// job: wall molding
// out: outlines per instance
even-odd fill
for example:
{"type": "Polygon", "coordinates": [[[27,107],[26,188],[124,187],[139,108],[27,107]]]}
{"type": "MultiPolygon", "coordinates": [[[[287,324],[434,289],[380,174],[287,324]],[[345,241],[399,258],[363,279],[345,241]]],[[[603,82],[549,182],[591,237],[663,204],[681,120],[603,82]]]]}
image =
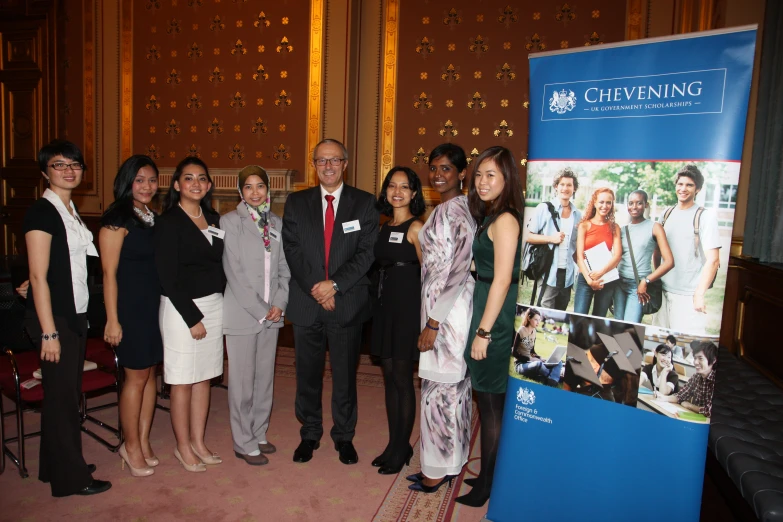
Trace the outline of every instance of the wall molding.
{"type": "Polygon", "coordinates": [[[384,38],[382,63],[381,110],[380,155],[378,163],[380,167],[377,174],[377,187],[381,186],[386,173],[391,169],[394,163],[395,121],[397,85],[397,71],[399,22],[400,4],[398,0],[388,0],[385,7],[384,18],[384,38]]]}
{"type": "Polygon", "coordinates": [[[324,37],[323,22],[325,7],[325,0],[311,0],[310,19],[310,36],[308,90],[308,100],[307,113],[308,121],[306,151],[307,151],[304,168],[305,183],[295,183],[295,189],[299,190],[313,186],[317,183],[316,174],[311,164],[312,153],[316,145],[321,139],[322,100],[323,84],[324,37]]]}

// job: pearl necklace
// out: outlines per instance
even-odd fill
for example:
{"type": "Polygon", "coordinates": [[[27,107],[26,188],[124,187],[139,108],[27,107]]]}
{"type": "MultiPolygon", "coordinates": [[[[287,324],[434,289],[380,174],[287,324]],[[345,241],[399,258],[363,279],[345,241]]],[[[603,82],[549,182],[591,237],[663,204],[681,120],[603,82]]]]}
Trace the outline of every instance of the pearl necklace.
{"type": "Polygon", "coordinates": [[[145,204],[144,211],[134,205],[133,210],[141,220],[145,223],[150,226],[154,226],[154,213],[148,209],[145,204]]]}
{"type": "Polygon", "coordinates": [[[198,219],[202,217],[203,213],[203,209],[199,206],[199,214],[196,216],[194,216],[188,213],[181,204],[178,203],[178,205],[187,215],[193,219],[198,219]]]}

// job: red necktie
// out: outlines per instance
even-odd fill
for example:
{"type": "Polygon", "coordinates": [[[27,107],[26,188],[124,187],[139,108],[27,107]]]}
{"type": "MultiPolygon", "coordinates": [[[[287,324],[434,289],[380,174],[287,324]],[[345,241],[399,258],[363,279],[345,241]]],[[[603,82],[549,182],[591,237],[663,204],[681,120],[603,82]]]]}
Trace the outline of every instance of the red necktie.
{"type": "Polygon", "coordinates": [[[324,230],[325,263],[325,267],[326,277],[329,277],[328,265],[329,261],[330,247],[334,225],[334,212],[333,201],[335,197],[331,195],[326,195],[325,198],[327,202],[327,206],[325,214],[324,223],[325,223],[324,230]]]}

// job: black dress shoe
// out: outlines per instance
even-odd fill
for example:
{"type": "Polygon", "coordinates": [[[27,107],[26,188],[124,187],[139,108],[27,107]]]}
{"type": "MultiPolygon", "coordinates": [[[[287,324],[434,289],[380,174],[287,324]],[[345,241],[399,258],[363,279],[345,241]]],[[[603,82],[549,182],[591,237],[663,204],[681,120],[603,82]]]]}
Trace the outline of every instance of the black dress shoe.
{"type": "Polygon", "coordinates": [[[299,445],[294,452],[293,461],[301,463],[307,462],[311,460],[313,455],[313,451],[320,447],[320,442],[314,440],[302,439],[299,445]]]}
{"type": "Polygon", "coordinates": [[[91,474],[96,472],[97,468],[95,464],[88,464],[87,467],[88,470],[91,474]]]}
{"type": "Polygon", "coordinates": [[[342,441],[335,443],[335,448],[339,454],[339,460],[344,464],[354,464],[358,462],[358,455],[351,441],[342,441]]]}
{"type": "Polygon", "coordinates": [[[101,493],[109,490],[112,486],[111,482],[93,479],[90,484],[78,492],[76,493],[79,495],[92,495],[101,493]]]}
{"type": "Polygon", "coordinates": [[[398,464],[394,464],[388,461],[383,464],[378,470],[378,473],[383,475],[396,474],[400,473],[404,466],[405,465],[409,465],[411,459],[413,455],[413,448],[409,446],[408,451],[404,458],[404,462],[399,462],[398,464]]]}

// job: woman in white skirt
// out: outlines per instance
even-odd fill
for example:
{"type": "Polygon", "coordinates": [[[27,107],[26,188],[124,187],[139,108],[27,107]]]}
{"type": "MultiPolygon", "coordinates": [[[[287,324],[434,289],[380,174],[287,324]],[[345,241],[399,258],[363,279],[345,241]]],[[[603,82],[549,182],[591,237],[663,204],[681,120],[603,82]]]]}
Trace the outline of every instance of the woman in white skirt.
{"type": "Polygon", "coordinates": [[[288,300],[290,273],[282,248],[282,219],[270,211],[269,179],[265,170],[258,166],[247,166],[238,173],[238,186],[241,198],[236,210],[221,216],[221,228],[226,231],[223,264],[228,283],[225,294],[224,309],[224,325],[230,372],[228,390],[231,426],[235,455],[251,465],[265,465],[269,459],[264,455],[274,453],[277,448],[266,438],[273,401],[273,381],[278,333],[284,322],[283,316],[288,300]]]}
{"type": "Polygon", "coordinates": [[[162,288],[162,295],[159,317],[164,349],[164,381],[171,385],[171,419],[177,443],[174,454],[187,471],[206,471],[205,464],[219,464],[223,461],[206,447],[204,438],[210,401],[210,380],[223,372],[223,294],[225,283],[222,262],[224,232],[219,229],[219,215],[211,206],[212,184],[206,165],[199,158],[187,157],[176,168],[164,204],[164,212],[157,221],[155,235],[155,260],[162,288]]]}

